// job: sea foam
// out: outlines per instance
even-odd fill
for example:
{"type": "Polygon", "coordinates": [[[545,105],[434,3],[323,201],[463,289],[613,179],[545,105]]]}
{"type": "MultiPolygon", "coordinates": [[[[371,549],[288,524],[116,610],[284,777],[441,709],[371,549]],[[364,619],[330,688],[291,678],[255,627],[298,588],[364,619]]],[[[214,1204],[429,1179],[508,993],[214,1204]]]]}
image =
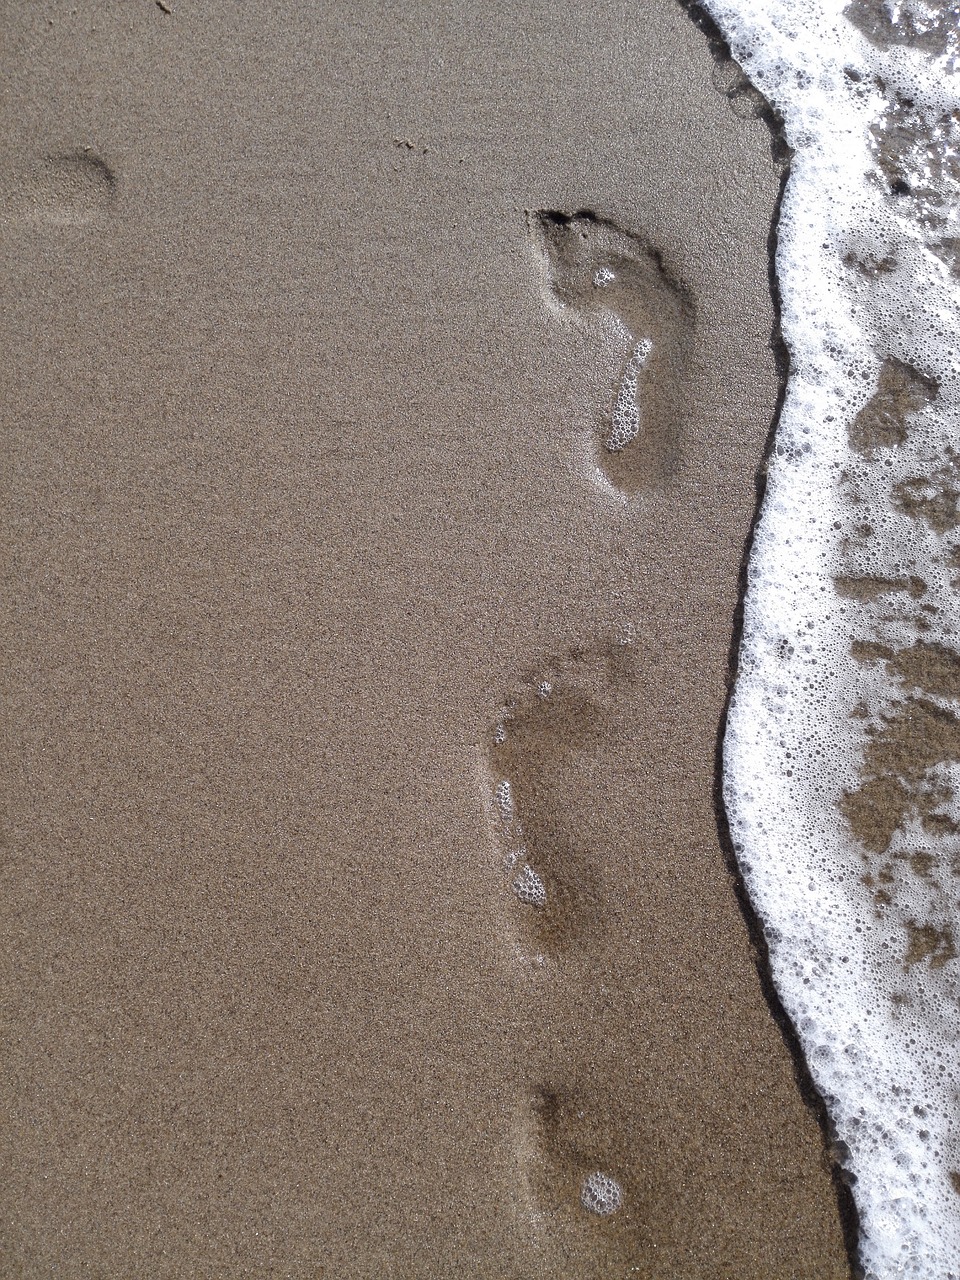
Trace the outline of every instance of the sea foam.
{"type": "Polygon", "coordinates": [[[960,352],[960,16],[956,4],[856,0],[706,0],[736,59],[779,114],[793,157],[781,210],[776,264],[790,374],[750,561],[741,653],[724,748],[724,793],[736,855],[768,939],[773,976],[829,1113],[860,1217],[860,1262],[866,1277],[960,1278],[960,876],[960,352]]]}

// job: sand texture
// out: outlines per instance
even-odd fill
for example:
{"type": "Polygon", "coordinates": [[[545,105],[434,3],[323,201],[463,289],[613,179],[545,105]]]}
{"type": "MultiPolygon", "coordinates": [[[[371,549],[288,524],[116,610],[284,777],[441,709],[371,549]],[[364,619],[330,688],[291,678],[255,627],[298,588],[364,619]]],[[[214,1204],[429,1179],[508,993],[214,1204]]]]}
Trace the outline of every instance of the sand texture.
{"type": "Polygon", "coordinates": [[[293,5],[41,1],[8,7],[0,234],[8,302],[3,323],[7,845],[3,892],[2,1275],[12,1277],[591,1280],[837,1280],[850,1274],[823,1137],[765,996],[714,813],[715,760],[742,556],[756,502],[755,478],[777,400],[767,242],[781,178],[766,125],[718,93],[708,40],[673,2],[293,5]],[[607,1216],[583,1208],[581,1184],[593,1172],[616,1179],[623,1201],[607,1216]],[[606,448],[618,410],[623,447],[606,448]]]}

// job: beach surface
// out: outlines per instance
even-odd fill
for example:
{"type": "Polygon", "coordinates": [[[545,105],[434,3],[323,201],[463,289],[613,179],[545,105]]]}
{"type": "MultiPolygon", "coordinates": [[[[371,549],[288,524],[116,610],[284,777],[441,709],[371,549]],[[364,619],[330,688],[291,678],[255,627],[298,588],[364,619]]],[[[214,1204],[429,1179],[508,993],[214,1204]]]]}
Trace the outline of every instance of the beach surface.
{"type": "Polygon", "coordinates": [[[703,31],[674,3],[294,6],[38,2],[9,12],[0,237],[9,302],[3,322],[4,510],[7,540],[4,772],[10,795],[3,901],[4,993],[2,1272],[12,1277],[249,1277],[837,1280],[850,1274],[836,1191],[816,1110],[767,997],[715,812],[717,738],[725,703],[741,566],[777,394],[768,241],[782,177],[766,124],[729,100],[703,31]],[[582,1188],[598,1172],[619,1188],[615,1212],[590,1212],[582,1188]],[[611,452],[611,421],[629,436],[638,402],[639,433],[611,452]]]}

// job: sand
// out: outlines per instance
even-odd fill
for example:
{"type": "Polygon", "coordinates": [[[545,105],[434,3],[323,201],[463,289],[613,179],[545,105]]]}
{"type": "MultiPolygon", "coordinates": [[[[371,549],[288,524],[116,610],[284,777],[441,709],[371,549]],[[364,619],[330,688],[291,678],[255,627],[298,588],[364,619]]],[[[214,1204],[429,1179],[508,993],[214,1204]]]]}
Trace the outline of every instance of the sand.
{"type": "Polygon", "coordinates": [[[3,1275],[22,1277],[194,1277],[823,1278],[849,1275],[840,1211],[816,1108],[770,1004],[715,814],[716,748],[757,473],[778,397],[767,242],[782,177],[764,121],[729,109],[703,31],[674,3],[226,6],[98,1],[10,8],[2,204],[5,471],[8,843],[4,888],[3,1275]],[[604,455],[602,436],[629,353],[616,314],[668,336],[666,361],[644,371],[658,424],[625,460],[604,455]],[[520,843],[493,800],[508,777],[529,865],[546,888],[545,908],[519,901],[506,865],[520,843]],[[569,274],[614,251],[630,285],[610,307],[569,274]],[[581,1181],[597,1170],[619,1181],[623,1205],[604,1218],[580,1206],[581,1181]],[[547,226],[586,236],[558,256],[547,226]]]}

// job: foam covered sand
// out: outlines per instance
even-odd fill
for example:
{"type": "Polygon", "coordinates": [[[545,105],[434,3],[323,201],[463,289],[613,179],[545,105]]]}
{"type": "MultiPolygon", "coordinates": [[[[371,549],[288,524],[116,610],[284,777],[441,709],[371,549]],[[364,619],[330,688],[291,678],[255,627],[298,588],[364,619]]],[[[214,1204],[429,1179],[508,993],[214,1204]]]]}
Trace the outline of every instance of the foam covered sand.
{"type": "Polygon", "coordinates": [[[960,1277],[960,876],[958,785],[960,781],[960,614],[957,603],[960,408],[956,338],[960,301],[960,100],[957,83],[960,30],[956,5],[931,3],[718,3],[710,3],[746,70],[783,116],[786,139],[795,151],[780,218],[777,269],[792,372],[769,471],[769,488],[751,559],[740,668],[725,746],[725,795],[738,857],[770,943],[776,980],[836,1129],[861,1219],[860,1255],[867,1277],[960,1277]]]}

